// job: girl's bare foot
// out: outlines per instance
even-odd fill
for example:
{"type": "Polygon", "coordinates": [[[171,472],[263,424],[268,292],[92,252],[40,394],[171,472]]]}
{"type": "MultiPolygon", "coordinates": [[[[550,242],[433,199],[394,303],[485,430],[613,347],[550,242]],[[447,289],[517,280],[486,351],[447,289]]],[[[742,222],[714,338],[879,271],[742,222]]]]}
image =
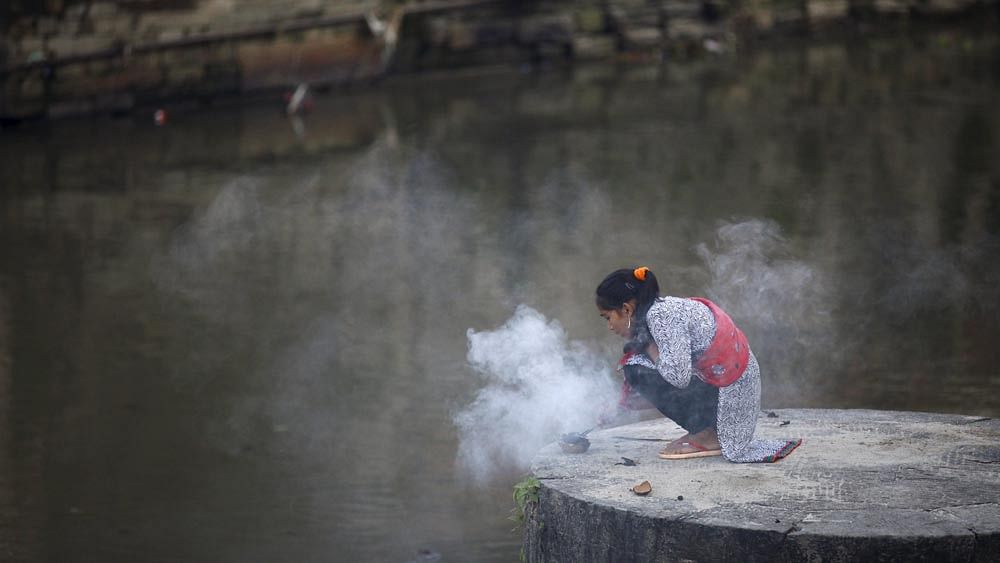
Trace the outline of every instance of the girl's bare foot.
{"type": "Polygon", "coordinates": [[[680,444],[685,442],[693,436],[689,433],[684,434],[684,435],[669,442],[668,443],[661,452],[669,450],[674,450],[678,448],[680,444]]]}
{"type": "Polygon", "coordinates": [[[720,444],[716,428],[710,427],[695,434],[689,437],[691,438],[707,448],[711,450],[720,449],[720,444]]]}
{"type": "Polygon", "coordinates": [[[682,459],[700,457],[716,456],[721,455],[721,451],[716,430],[712,427],[691,435],[687,435],[671,442],[659,453],[659,457],[666,459],[682,459]]]}

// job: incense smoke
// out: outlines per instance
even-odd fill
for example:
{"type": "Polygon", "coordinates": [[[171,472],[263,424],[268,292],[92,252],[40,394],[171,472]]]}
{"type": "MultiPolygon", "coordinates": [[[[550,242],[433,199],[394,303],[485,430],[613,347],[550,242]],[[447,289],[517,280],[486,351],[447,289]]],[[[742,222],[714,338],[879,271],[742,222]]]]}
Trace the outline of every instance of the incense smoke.
{"type": "Polygon", "coordinates": [[[708,268],[710,280],[705,293],[724,308],[745,332],[755,353],[760,361],[764,380],[764,403],[775,402],[797,406],[822,395],[820,373],[831,370],[836,356],[830,352],[837,340],[832,316],[833,296],[829,280],[818,267],[793,257],[786,240],[776,222],[754,219],[736,223],[723,224],[718,228],[712,246],[703,243],[696,246],[696,251],[708,268]]]}
{"type": "Polygon", "coordinates": [[[616,392],[606,359],[590,351],[581,342],[569,341],[561,325],[556,321],[549,321],[534,309],[521,305],[504,325],[493,331],[468,331],[468,361],[487,382],[470,405],[455,417],[460,435],[458,462],[476,481],[483,482],[505,468],[525,468],[540,448],[558,438],[561,433],[585,430],[595,425],[603,409],[613,404],[616,392]]]}

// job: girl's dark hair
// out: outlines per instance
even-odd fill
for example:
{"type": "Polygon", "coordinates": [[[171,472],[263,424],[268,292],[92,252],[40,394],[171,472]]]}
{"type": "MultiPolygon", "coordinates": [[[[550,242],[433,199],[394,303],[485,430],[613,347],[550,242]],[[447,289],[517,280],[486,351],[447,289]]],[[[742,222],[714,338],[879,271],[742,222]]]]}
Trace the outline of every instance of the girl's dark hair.
{"type": "Polygon", "coordinates": [[[596,289],[596,306],[603,310],[618,310],[626,303],[634,299],[637,304],[631,327],[632,338],[625,346],[625,351],[643,351],[646,345],[651,341],[651,337],[646,326],[646,314],[655,301],[659,296],[659,286],[656,278],[652,271],[646,268],[637,268],[633,269],[619,269],[606,276],[596,289]],[[637,272],[643,279],[636,276],[637,272]]]}

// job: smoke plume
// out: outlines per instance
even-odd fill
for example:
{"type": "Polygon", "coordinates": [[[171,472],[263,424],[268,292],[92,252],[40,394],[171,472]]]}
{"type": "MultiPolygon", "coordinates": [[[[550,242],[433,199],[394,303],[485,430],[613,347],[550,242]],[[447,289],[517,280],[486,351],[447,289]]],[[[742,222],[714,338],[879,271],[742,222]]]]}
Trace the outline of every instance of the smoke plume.
{"type": "Polygon", "coordinates": [[[830,281],[817,266],[794,257],[777,224],[772,221],[753,219],[736,223],[725,223],[718,228],[712,245],[701,243],[695,249],[709,270],[710,281],[706,289],[707,296],[721,305],[748,336],[752,348],[760,361],[764,380],[764,404],[771,402],[792,406],[801,406],[822,395],[819,374],[830,369],[835,356],[829,352],[835,346],[836,332],[831,312],[834,298],[830,281]]]}
{"type": "Polygon", "coordinates": [[[581,342],[569,341],[561,325],[556,321],[549,321],[534,309],[521,305],[504,325],[492,331],[468,331],[468,362],[487,382],[470,405],[455,417],[460,435],[458,462],[477,482],[485,482],[502,469],[524,469],[539,449],[565,432],[585,430],[595,425],[602,410],[613,403],[616,391],[608,372],[607,360],[590,351],[581,342]]]}

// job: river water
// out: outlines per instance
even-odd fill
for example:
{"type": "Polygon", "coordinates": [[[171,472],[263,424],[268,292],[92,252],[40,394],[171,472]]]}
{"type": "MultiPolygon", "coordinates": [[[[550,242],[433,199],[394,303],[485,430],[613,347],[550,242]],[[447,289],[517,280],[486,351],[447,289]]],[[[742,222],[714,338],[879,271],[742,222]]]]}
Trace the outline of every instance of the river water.
{"type": "Polygon", "coordinates": [[[532,73],[499,69],[395,79],[370,90],[319,94],[314,112],[295,122],[269,102],[207,108],[168,107],[168,123],[158,128],[147,114],[30,125],[0,133],[0,559],[21,561],[407,561],[426,548],[447,561],[515,561],[521,541],[510,520],[510,491],[524,469],[506,467],[484,483],[471,480],[455,462],[460,435],[453,421],[488,381],[469,366],[467,331],[500,327],[521,303],[560,323],[568,337],[607,357],[609,379],[618,346],[593,308],[592,291],[603,275],[619,266],[647,264],[671,295],[707,295],[722,303],[745,328],[764,369],[764,406],[898,409],[1000,415],[1000,231],[1000,52],[996,39],[939,33],[907,41],[895,39],[762,50],[754,55],[677,64],[627,63],[532,73]]]}

